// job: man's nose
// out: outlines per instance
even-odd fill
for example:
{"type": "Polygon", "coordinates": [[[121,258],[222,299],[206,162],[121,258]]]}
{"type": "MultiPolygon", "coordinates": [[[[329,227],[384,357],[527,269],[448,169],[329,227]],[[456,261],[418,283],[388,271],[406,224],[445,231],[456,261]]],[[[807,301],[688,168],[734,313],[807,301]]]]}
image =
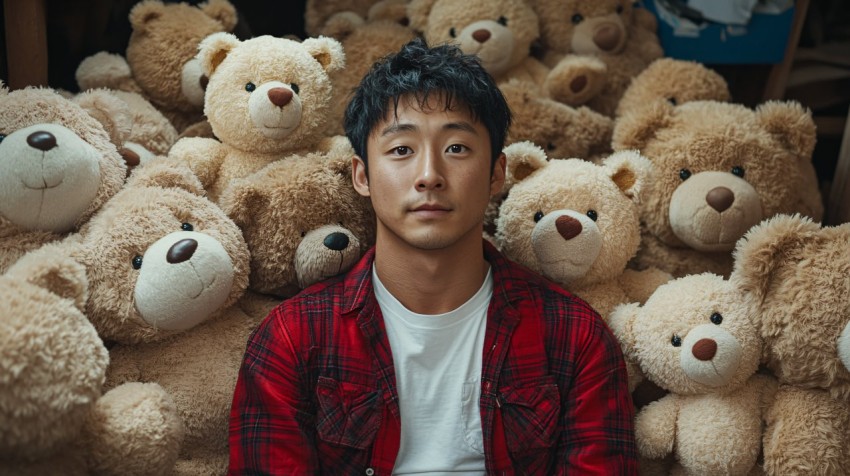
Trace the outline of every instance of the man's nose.
{"type": "Polygon", "coordinates": [[[433,152],[426,152],[420,157],[419,164],[419,168],[416,180],[416,188],[421,191],[430,190],[437,190],[445,188],[445,180],[440,167],[440,158],[433,152]]]}

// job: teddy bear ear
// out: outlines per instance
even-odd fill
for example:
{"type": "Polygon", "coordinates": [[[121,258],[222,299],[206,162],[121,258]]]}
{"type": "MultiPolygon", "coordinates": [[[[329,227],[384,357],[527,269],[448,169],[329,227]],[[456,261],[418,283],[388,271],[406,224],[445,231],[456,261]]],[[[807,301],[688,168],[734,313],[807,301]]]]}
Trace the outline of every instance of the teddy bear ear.
{"type": "Polygon", "coordinates": [[[433,7],[437,0],[413,0],[408,3],[407,10],[407,15],[409,19],[409,26],[416,31],[423,32],[426,28],[428,24],[428,18],[433,7]]]}
{"type": "Polygon", "coordinates": [[[158,156],[148,161],[142,166],[134,168],[127,180],[125,186],[173,188],[179,188],[199,196],[205,196],[205,192],[202,184],[196,175],[186,166],[166,157],[158,156]]]}
{"type": "Polygon", "coordinates": [[[120,147],[132,131],[133,123],[132,111],[127,103],[104,89],[94,89],[82,93],[73,98],[74,101],[103,126],[109,136],[112,143],[120,147]]]}
{"type": "Polygon", "coordinates": [[[517,183],[525,179],[535,171],[546,166],[548,162],[546,155],[542,148],[529,141],[520,141],[503,148],[507,163],[506,168],[505,184],[502,190],[507,190],[517,183]]]}
{"type": "Polygon", "coordinates": [[[72,300],[77,308],[81,310],[85,309],[88,292],[88,282],[85,266],[73,259],[73,244],[57,243],[52,243],[26,254],[11,266],[7,272],[7,275],[19,277],[34,285],[45,289],[65,299],[72,300]]]}
{"type": "Polygon", "coordinates": [[[366,17],[369,22],[384,20],[392,21],[409,27],[409,19],[407,15],[407,0],[380,0],[372,5],[369,9],[366,17]]]}
{"type": "Polygon", "coordinates": [[[224,60],[229,53],[241,43],[239,39],[233,34],[224,32],[218,32],[207,36],[199,43],[197,57],[201,64],[201,68],[208,78],[212,75],[217,68],[224,60]]]}
{"type": "Polygon", "coordinates": [[[633,150],[616,152],[604,160],[603,164],[605,168],[612,180],[622,192],[628,198],[638,204],[641,189],[648,179],[652,169],[652,164],[649,160],[633,150]]]}
{"type": "Polygon", "coordinates": [[[231,3],[226,0],[210,0],[207,2],[197,6],[208,16],[219,22],[221,24],[225,31],[229,32],[234,29],[238,21],[238,17],[236,9],[231,3]]]}
{"type": "Polygon", "coordinates": [[[656,134],[658,130],[667,127],[674,111],[674,106],[666,101],[656,101],[651,104],[634,110],[628,111],[616,121],[613,132],[612,145],[615,150],[627,150],[631,149],[642,150],[645,146],[656,134]]]}
{"type": "Polygon", "coordinates": [[[777,140],[788,150],[794,153],[803,160],[810,160],[816,141],[816,127],[810,111],[794,101],[769,101],[756,107],[756,115],[760,124],[777,140]]]}
{"type": "Polygon", "coordinates": [[[322,67],[328,74],[345,68],[345,55],[342,44],[333,38],[321,36],[317,38],[307,38],[301,43],[307,51],[322,67]]]}
{"type": "Polygon", "coordinates": [[[268,197],[263,191],[259,189],[251,182],[245,179],[237,179],[226,189],[224,194],[220,198],[220,206],[224,213],[234,221],[239,228],[244,229],[252,224],[256,218],[257,211],[268,207],[268,197]]]}
{"type": "Polygon", "coordinates": [[[161,17],[165,12],[165,7],[162,1],[154,0],[143,0],[132,8],[129,14],[129,20],[134,31],[138,33],[145,33],[148,25],[153,21],[161,17]]]}
{"type": "Polygon", "coordinates": [[[627,303],[616,306],[607,319],[607,323],[612,332],[620,343],[624,356],[628,359],[633,359],[635,356],[635,338],[633,329],[634,323],[637,319],[640,311],[640,305],[637,303],[627,303]]]}
{"type": "Polygon", "coordinates": [[[358,28],[366,23],[362,17],[354,12],[348,11],[344,11],[335,13],[329,17],[320,30],[321,36],[331,37],[340,40],[344,40],[354,32],[358,28]]]}

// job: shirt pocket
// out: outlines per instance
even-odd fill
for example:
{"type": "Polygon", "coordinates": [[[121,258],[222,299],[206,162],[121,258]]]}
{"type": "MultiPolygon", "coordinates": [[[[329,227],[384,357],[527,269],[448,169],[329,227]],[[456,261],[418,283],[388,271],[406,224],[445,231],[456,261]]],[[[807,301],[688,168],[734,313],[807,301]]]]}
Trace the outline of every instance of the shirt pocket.
{"type": "Polygon", "coordinates": [[[560,396],[557,385],[553,382],[549,383],[544,382],[538,384],[519,387],[506,386],[501,389],[499,397],[507,446],[511,454],[518,455],[529,451],[550,448],[556,444],[560,415],[560,396]]]}
{"type": "Polygon", "coordinates": [[[378,389],[347,382],[342,382],[326,377],[319,377],[317,387],[318,410],[317,415],[317,432],[320,439],[330,444],[344,446],[359,449],[369,448],[373,443],[381,422],[382,414],[380,393],[378,389]]]}
{"type": "Polygon", "coordinates": [[[477,380],[463,383],[461,399],[461,411],[463,430],[463,436],[467,444],[472,450],[481,455],[485,454],[484,453],[479,401],[480,397],[480,382],[477,380]]]}

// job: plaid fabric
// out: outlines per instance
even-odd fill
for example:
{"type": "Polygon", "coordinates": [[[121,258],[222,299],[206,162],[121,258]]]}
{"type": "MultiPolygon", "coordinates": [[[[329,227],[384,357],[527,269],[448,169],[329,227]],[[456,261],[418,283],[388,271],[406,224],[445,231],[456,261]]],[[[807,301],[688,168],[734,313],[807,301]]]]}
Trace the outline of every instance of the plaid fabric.
{"type": "MultiPolygon", "coordinates": [[[[393,363],[380,309],[373,294],[371,271],[374,255],[372,249],[348,274],[314,285],[276,307],[251,336],[239,375],[230,418],[230,474],[275,474],[390,475],[399,448],[400,422],[393,363]]],[[[584,302],[550,282],[504,258],[485,241],[485,255],[494,272],[494,294],[490,304],[485,338],[480,405],[487,474],[637,474],[637,454],[633,430],[633,412],[624,363],[618,343],[597,313],[584,302]]]]}

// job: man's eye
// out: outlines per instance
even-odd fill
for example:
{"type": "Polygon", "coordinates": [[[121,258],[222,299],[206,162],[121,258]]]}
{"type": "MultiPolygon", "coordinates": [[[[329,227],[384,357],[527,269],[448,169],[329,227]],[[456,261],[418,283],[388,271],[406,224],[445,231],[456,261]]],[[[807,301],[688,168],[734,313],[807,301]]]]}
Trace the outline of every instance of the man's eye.
{"type": "Polygon", "coordinates": [[[448,151],[452,153],[461,153],[465,151],[465,146],[457,144],[456,144],[449,146],[448,151]]]}
{"type": "Polygon", "coordinates": [[[407,155],[413,151],[408,147],[406,146],[397,146],[399,147],[395,147],[392,151],[395,155],[407,155]]]}

